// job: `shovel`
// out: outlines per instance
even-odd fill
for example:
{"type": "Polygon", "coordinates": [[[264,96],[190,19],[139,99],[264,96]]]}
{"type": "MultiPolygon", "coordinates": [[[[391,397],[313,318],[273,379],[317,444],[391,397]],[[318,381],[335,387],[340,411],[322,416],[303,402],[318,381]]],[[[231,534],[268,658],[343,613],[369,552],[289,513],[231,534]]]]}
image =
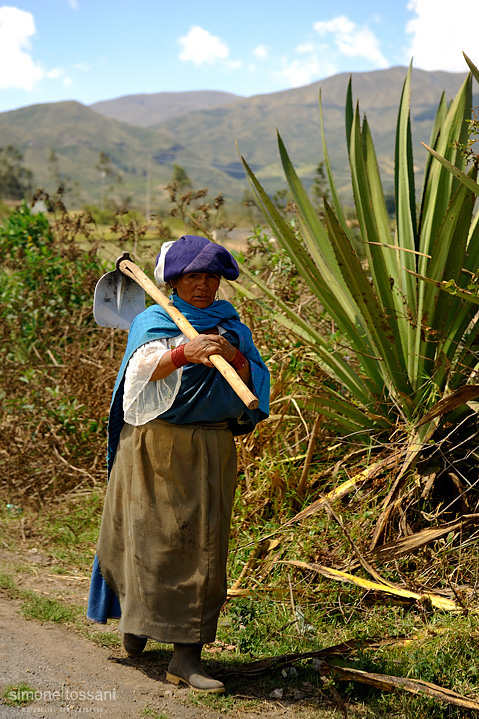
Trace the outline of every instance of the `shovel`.
{"type": "MultiPolygon", "coordinates": [[[[145,309],[145,292],[166,311],[173,321],[185,336],[190,340],[199,334],[191,324],[140,268],[131,261],[128,253],[124,252],[116,261],[116,270],[105,275],[99,280],[95,289],[94,300],[94,319],[101,326],[128,329],[135,316],[145,309]]],[[[227,361],[221,355],[211,355],[209,359],[213,365],[223,376],[244,403],[248,409],[256,409],[259,404],[258,400],[227,361]]]]}
{"type": "Polygon", "coordinates": [[[128,330],[134,318],[145,309],[145,292],[136,282],[123,274],[118,268],[101,277],[95,288],[93,310],[94,318],[97,324],[103,327],[110,327],[128,330]]]}

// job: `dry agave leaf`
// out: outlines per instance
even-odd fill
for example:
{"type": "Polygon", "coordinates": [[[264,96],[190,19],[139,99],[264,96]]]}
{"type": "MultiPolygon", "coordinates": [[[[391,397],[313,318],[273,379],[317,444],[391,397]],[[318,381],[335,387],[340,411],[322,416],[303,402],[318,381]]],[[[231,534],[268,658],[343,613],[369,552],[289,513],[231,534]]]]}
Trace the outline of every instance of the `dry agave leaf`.
{"type": "Polygon", "coordinates": [[[431,417],[427,425],[421,423],[421,428],[417,429],[413,436],[409,440],[403,453],[405,457],[400,470],[383,504],[383,510],[377,522],[370,544],[370,552],[374,549],[385,530],[387,524],[391,516],[399,505],[400,501],[396,496],[404,484],[407,478],[407,472],[414,463],[425,445],[433,435],[439,423],[439,416],[431,417]]]}
{"type": "Polygon", "coordinates": [[[397,477],[383,504],[383,511],[377,522],[370,545],[370,551],[374,550],[384,532],[388,522],[400,502],[395,497],[406,480],[406,472],[414,463],[422,449],[433,435],[439,423],[441,416],[475,399],[479,394],[479,385],[465,385],[439,401],[416,423],[416,432],[409,442],[407,447],[405,459],[397,477]]]}
{"type": "Polygon", "coordinates": [[[393,588],[403,589],[396,584],[384,579],[362,554],[346,528],[340,516],[336,513],[332,507],[328,503],[328,511],[330,512],[341,528],[344,534],[351,545],[356,556],[360,564],[366,572],[381,584],[387,585],[393,588]]]}
{"type": "Polygon", "coordinates": [[[262,542],[280,533],[291,525],[308,517],[314,514],[322,508],[337,500],[346,496],[358,488],[381,471],[392,467],[396,464],[401,453],[395,453],[386,458],[374,463],[340,485],[321,497],[289,520],[272,533],[262,537],[257,541],[262,542]]]}
{"type": "Polygon", "coordinates": [[[265,597],[274,598],[280,600],[288,596],[290,590],[286,589],[269,587],[263,587],[259,589],[236,588],[232,587],[227,590],[227,599],[252,597],[256,598],[265,597]]]}
{"type": "Polygon", "coordinates": [[[369,556],[382,561],[386,561],[406,555],[451,532],[457,531],[470,524],[479,524],[479,514],[473,514],[471,515],[465,515],[460,519],[456,520],[434,527],[426,529],[412,535],[405,536],[381,546],[375,549],[369,556]]]}
{"type": "Polygon", "coordinates": [[[315,513],[326,504],[342,498],[346,496],[363,484],[367,480],[371,478],[381,470],[390,467],[392,463],[396,461],[396,455],[393,457],[388,457],[371,465],[329,492],[317,500],[286,522],[280,529],[283,529],[288,526],[310,516],[315,513]]]}
{"type": "Polygon", "coordinates": [[[383,511],[377,522],[370,545],[370,550],[373,551],[383,533],[391,516],[399,505],[398,498],[393,501],[406,479],[406,472],[413,464],[422,449],[432,436],[438,425],[441,416],[475,399],[479,394],[479,385],[466,385],[438,401],[420,420],[416,425],[416,432],[409,442],[406,452],[406,456],[400,471],[390,491],[383,504],[383,511]]]}
{"type": "Polygon", "coordinates": [[[291,560],[282,560],[282,563],[295,566],[299,568],[315,571],[326,577],[337,581],[348,582],[367,590],[381,592],[418,601],[422,601],[427,600],[434,607],[439,610],[458,612],[462,610],[460,606],[451,600],[429,592],[424,592],[420,594],[398,587],[376,582],[352,575],[345,572],[313,563],[291,560]]]}
{"type": "Polygon", "coordinates": [[[423,416],[417,426],[418,427],[437,417],[447,413],[473,400],[479,396],[479,385],[475,384],[461,387],[449,395],[440,400],[423,416]]]}
{"type": "Polygon", "coordinates": [[[425,695],[446,703],[463,708],[479,710],[479,702],[467,698],[453,691],[425,681],[388,675],[372,673],[352,668],[333,666],[325,664],[322,668],[336,678],[347,681],[356,681],[370,685],[384,691],[389,691],[404,690],[419,695],[425,695]]]}

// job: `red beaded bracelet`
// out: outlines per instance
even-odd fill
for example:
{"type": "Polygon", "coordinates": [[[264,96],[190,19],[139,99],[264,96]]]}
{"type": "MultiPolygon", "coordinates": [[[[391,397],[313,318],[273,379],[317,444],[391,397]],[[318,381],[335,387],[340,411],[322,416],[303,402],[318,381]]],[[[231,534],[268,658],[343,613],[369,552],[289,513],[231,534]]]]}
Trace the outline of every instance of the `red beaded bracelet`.
{"type": "Polygon", "coordinates": [[[233,367],[237,371],[243,368],[245,365],[247,361],[243,354],[241,353],[239,349],[236,349],[236,351],[235,355],[233,359],[230,363],[233,367]]]}
{"type": "Polygon", "coordinates": [[[175,368],[179,368],[189,363],[185,356],[185,344],[182,344],[177,347],[171,350],[171,361],[175,368]]]}

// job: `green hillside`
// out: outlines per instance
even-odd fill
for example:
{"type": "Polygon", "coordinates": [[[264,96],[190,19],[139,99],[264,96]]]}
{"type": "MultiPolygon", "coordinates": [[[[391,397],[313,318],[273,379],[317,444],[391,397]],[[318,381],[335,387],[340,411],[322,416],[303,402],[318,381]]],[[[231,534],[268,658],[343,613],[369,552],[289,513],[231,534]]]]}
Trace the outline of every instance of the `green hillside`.
{"type": "MultiPolygon", "coordinates": [[[[345,188],[349,185],[344,128],[344,109],[349,73],[344,73],[300,88],[241,100],[230,106],[192,113],[161,124],[158,128],[174,131],[177,140],[204,157],[215,166],[234,177],[241,169],[233,140],[237,140],[241,152],[270,190],[277,185],[282,175],[279,163],[276,139],[276,128],[280,132],[297,169],[306,181],[313,179],[314,169],[322,156],[319,121],[318,98],[321,89],[327,141],[337,180],[345,188]]],[[[363,73],[352,73],[353,93],[360,100],[362,112],[366,112],[373,134],[385,185],[392,185],[395,127],[399,102],[406,71],[402,66],[386,70],[363,73]]],[[[417,70],[413,72],[412,95],[413,112],[412,121],[416,157],[420,158],[425,151],[419,142],[429,140],[434,115],[443,89],[448,99],[455,95],[465,75],[440,72],[433,73],[417,70]]]]}
{"type": "Polygon", "coordinates": [[[152,129],[129,125],[103,116],[78,102],[57,103],[36,105],[0,114],[0,134],[2,147],[11,144],[22,151],[27,166],[33,170],[35,185],[53,191],[56,184],[49,159],[52,148],[56,154],[60,176],[67,179],[67,185],[75,187],[75,202],[101,202],[102,189],[110,181],[101,177],[100,171],[97,167],[100,152],[104,152],[111,159],[113,172],[122,176],[123,182],[114,190],[118,196],[132,195],[137,203],[144,203],[148,172],[150,176],[152,208],[165,198],[164,187],[171,178],[173,161],[186,166],[193,182],[208,185],[218,193],[227,183],[234,186],[220,170],[210,167],[190,149],[180,144],[171,131],[162,128],[152,129]]]}
{"type": "MultiPolygon", "coordinates": [[[[349,185],[344,134],[344,105],[349,74],[344,73],[295,89],[247,98],[221,93],[163,93],[150,96],[136,95],[96,104],[96,108],[117,113],[117,120],[75,101],[36,105],[0,114],[0,146],[12,144],[24,152],[25,164],[32,169],[36,185],[55,190],[54,168],[49,160],[53,148],[57,159],[57,171],[75,191],[70,193],[70,203],[92,202],[99,204],[110,180],[103,178],[97,166],[100,151],[111,159],[113,172],[122,176],[123,182],[113,189],[118,198],[130,196],[137,205],[144,207],[149,183],[152,209],[166,204],[165,186],[171,178],[174,162],[186,170],[196,189],[208,187],[211,195],[223,192],[228,199],[240,199],[248,187],[234,142],[271,193],[285,186],[276,145],[276,128],[280,131],[296,167],[307,185],[313,180],[315,168],[322,157],[319,122],[318,95],[322,93],[327,142],[340,191],[347,196],[349,185]],[[152,104],[161,110],[170,118],[151,127],[147,126],[155,115],[152,104]],[[205,107],[205,103],[221,101],[228,103],[215,107],[205,107]],[[190,111],[198,101],[204,103],[201,110],[190,111]],[[136,124],[128,124],[133,107],[136,124]],[[141,99],[147,97],[142,112],[141,99]]],[[[352,74],[354,97],[360,99],[362,112],[366,112],[371,127],[386,191],[392,191],[395,124],[406,68],[396,67],[386,70],[352,74]]],[[[433,117],[443,89],[448,99],[454,96],[465,75],[414,70],[412,87],[412,123],[415,155],[418,167],[422,167],[425,153],[419,142],[429,140],[433,117]]]]}

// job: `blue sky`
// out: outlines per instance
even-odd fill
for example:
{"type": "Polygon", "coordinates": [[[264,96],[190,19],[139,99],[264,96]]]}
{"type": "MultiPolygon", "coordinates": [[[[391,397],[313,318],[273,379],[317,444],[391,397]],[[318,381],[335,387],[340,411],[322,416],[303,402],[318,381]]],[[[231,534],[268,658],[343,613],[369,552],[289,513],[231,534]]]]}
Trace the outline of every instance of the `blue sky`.
{"type": "Polygon", "coordinates": [[[0,112],[31,104],[72,99],[87,104],[128,94],[196,90],[222,90],[246,96],[273,92],[307,84],[340,72],[363,71],[408,64],[412,56],[414,66],[428,70],[466,71],[462,49],[478,64],[479,56],[475,35],[479,26],[479,0],[339,0],[333,2],[322,0],[273,1],[241,0],[237,3],[178,0],[24,0],[3,5],[0,0],[0,112]]]}

